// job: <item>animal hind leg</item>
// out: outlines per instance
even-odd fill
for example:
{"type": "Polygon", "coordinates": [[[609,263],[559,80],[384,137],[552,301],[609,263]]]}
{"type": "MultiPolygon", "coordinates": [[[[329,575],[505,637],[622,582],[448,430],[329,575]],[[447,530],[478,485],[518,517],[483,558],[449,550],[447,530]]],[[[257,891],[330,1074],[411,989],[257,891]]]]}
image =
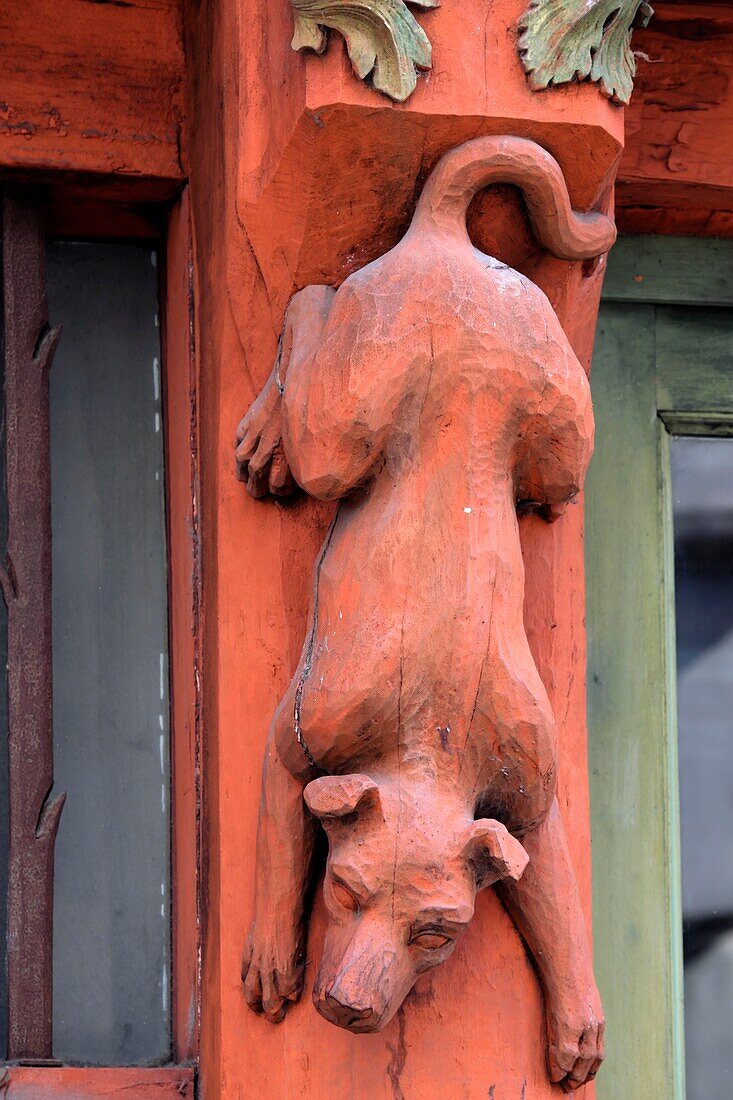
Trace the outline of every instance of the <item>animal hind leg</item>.
{"type": "Polygon", "coordinates": [[[523,834],[532,830],[547,818],[555,796],[556,725],[550,704],[520,623],[515,629],[497,630],[492,640],[484,686],[478,697],[474,715],[475,723],[490,732],[495,775],[485,786],[484,770],[487,762],[478,757],[477,792],[484,791],[476,806],[483,816],[497,816],[513,832],[523,834]]]}
{"type": "Polygon", "coordinates": [[[308,906],[317,823],[307,810],[302,795],[305,780],[293,775],[284,761],[280,746],[289,732],[292,736],[292,691],[279,706],[272,724],[265,753],[257,835],[255,913],[243,960],[242,975],[247,1003],[255,1012],[262,1013],[274,1023],[282,1020],[290,1004],[298,999],[303,986],[307,938],[308,906]]]}
{"type": "Polygon", "coordinates": [[[496,888],[533,956],[544,988],[548,1038],[548,1061],[551,1079],[570,1091],[577,1089],[594,1077],[603,1058],[603,1011],[594,978],[591,956],[575,873],[570,857],[558,805],[556,799],[545,821],[522,837],[522,843],[531,859],[519,882],[502,881],[496,888]]]}

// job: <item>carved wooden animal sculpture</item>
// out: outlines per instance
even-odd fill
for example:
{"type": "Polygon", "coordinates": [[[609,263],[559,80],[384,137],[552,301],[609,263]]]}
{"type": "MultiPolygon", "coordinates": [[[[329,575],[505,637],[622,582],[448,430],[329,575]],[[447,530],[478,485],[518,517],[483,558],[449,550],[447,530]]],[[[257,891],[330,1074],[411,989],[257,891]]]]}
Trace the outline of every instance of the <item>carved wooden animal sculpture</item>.
{"type": "Polygon", "coordinates": [[[242,974],[249,1006],[277,1022],[300,993],[304,969],[308,887],[317,822],[325,826],[330,848],[324,886],[329,925],[313,997],[320,1014],[354,1032],[378,1030],[389,1021],[420,974],[446,960],[472,917],[476,892],[494,882],[536,961],[546,998],[550,1076],[570,1091],[594,1076],[603,1057],[603,1022],[577,889],[555,796],[556,727],[523,627],[524,578],[516,506],[529,501],[553,519],[578,492],[592,451],[593,422],[588,382],[547,299],[534,283],[471,246],[465,217],[472,195],[493,181],[509,181],[523,189],[537,239],[557,257],[592,258],[609,249],[616,234],[606,216],[572,212],[560,167],[539,145],[516,137],[484,137],[469,142],[446,154],[427,181],[407,235],[389,253],[348,278],[339,289],[310,285],[294,296],[286,313],[280,356],[267,385],[239,426],[236,458],[249,491],[256,497],[285,495],[295,488],[340,503],[316,566],[308,632],[299,666],[273,721],[265,757],[257,853],[256,912],[242,974]]]}

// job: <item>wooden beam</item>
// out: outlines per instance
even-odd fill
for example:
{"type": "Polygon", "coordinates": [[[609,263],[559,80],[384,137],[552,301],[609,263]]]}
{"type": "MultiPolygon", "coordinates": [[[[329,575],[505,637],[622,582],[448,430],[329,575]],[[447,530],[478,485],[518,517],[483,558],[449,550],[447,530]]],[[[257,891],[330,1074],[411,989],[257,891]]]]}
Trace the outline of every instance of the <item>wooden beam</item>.
{"type": "Polygon", "coordinates": [[[641,1098],[681,1100],[684,1095],[681,929],[676,771],[673,579],[667,434],[657,418],[654,305],[610,304],[602,307],[592,373],[597,444],[587,483],[586,575],[587,579],[589,726],[593,852],[594,933],[599,983],[604,992],[607,1024],[607,1059],[597,1085],[598,1100],[641,1098]]]}
{"type": "Polygon", "coordinates": [[[0,1076],[0,1092],[10,1100],[47,1100],[52,1097],[62,1100],[156,1100],[193,1100],[195,1088],[195,1071],[188,1067],[144,1069],[138,1068],[97,1068],[79,1067],[42,1068],[8,1066],[0,1076]]]}
{"type": "MultiPolygon", "coordinates": [[[[205,804],[203,910],[205,925],[202,991],[201,1092],[215,1097],[224,1078],[233,1094],[340,1096],[433,1095],[436,1077],[427,1052],[435,1036],[435,1012],[440,1011],[441,1044],[455,1054],[440,1081],[441,1100],[492,1093],[541,1100],[554,1095],[538,1045],[543,1026],[534,976],[498,899],[486,892],[462,956],[385,1031],[361,1044],[337,1028],[324,1029],[305,992],[295,1026],[271,1027],[248,1012],[237,977],[251,911],[260,762],[271,715],[297,663],[305,634],[312,569],[332,515],[313,500],[270,509],[247,500],[228,462],[236,406],[245,409],[273,367],[284,311],[295,290],[310,282],[340,285],[349,274],[385,253],[403,233],[427,173],[447,149],[481,133],[506,133],[512,127],[550,147],[572,179],[573,202],[587,209],[598,203],[616,163],[621,114],[592,86],[531,93],[516,55],[515,23],[523,9],[513,0],[441,7],[429,16],[438,69],[400,109],[353,77],[340,42],[324,57],[300,58],[291,51],[292,23],[288,4],[250,3],[243,21],[241,0],[204,4],[193,0],[186,6],[195,106],[191,151],[197,347],[201,377],[201,445],[204,626],[202,652],[205,804]]],[[[528,636],[561,726],[562,809],[572,833],[572,854],[584,885],[589,883],[584,674],[582,510],[578,505],[555,525],[531,516],[522,521],[527,584],[528,636]]],[[[476,238],[503,258],[533,255],[532,276],[551,296],[579,359],[589,362],[602,271],[540,255],[509,188],[476,201],[476,238]]],[[[308,959],[317,957],[320,940],[315,939],[308,959]]]]}
{"type": "Polygon", "coordinates": [[[634,32],[634,48],[639,60],[633,97],[626,114],[626,143],[617,183],[618,224],[623,232],[733,236],[733,83],[729,80],[733,64],[733,7],[720,3],[679,3],[661,0],[648,27],[634,32]]]}
{"type": "Polygon", "coordinates": [[[8,757],[9,779],[8,966],[8,1053],[11,1058],[52,1058],[52,971],[54,844],[65,795],[52,798],[53,777],[51,570],[51,489],[48,373],[61,330],[49,327],[45,271],[45,238],[41,209],[27,193],[6,193],[3,208],[5,315],[5,433],[8,530],[5,563],[0,572],[3,593],[8,609],[8,757]]]}
{"type": "Polygon", "coordinates": [[[0,169],[109,174],[136,179],[180,181],[183,177],[180,153],[183,66],[182,21],[178,0],[126,0],[122,3],[87,0],[28,0],[0,5],[0,70],[3,75],[0,97],[0,169]]]}
{"type": "Polygon", "coordinates": [[[700,240],[694,237],[658,237],[646,235],[636,236],[621,236],[615,244],[608,264],[603,287],[603,301],[619,301],[652,304],[697,305],[733,308],[733,241],[700,240]]]}

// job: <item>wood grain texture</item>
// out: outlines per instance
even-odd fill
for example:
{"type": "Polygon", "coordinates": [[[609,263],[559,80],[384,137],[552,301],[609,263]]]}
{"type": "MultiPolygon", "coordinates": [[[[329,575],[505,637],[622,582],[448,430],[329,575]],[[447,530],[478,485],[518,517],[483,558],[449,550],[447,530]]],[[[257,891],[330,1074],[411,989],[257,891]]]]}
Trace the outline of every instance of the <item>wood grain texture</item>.
{"type": "Polygon", "coordinates": [[[639,58],[634,94],[626,113],[626,145],[619,170],[617,196],[619,229],[627,233],[687,233],[710,236],[733,235],[733,87],[729,77],[733,63],[733,8],[723,3],[677,3],[661,0],[648,27],[635,32],[634,46],[639,58]]]}
{"type": "Polygon", "coordinates": [[[56,834],[66,795],[53,791],[54,771],[51,592],[51,496],[49,371],[62,330],[49,326],[46,280],[45,233],[42,208],[33,194],[7,190],[3,204],[3,240],[5,368],[4,404],[7,500],[7,540],[0,578],[7,608],[9,833],[8,878],[8,1052],[10,1057],[52,1058],[52,1029],[54,853],[56,834]]]}
{"type": "Polygon", "coordinates": [[[127,0],[123,3],[98,3],[93,0],[31,0],[1,5],[0,14],[0,70],[3,74],[0,95],[0,169],[7,169],[118,175],[123,178],[180,181],[183,176],[180,149],[183,65],[181,12],[178,0],[127,0]]]}
{"type": "Polygon", "coordinates": [[[597,425],[597,447],[588,480],[586,549],[587,587],[589,736],[594,877],[594,921],[599,985],[607,1005],[608,1031],[607,1063],[598,1083],[598,1100],[625,1100],[632,1096],[684,1098],[679,864],[675,710],[673,581],[667,435],[657,416],[654,346],[654,307],[609,303],[601,308],[592,376],[597,425]]]}
{"type": "Polygon", "coordinates": [[[47,1100],[51,1097],[69,1100],[194,1100],[195,1072],[192,1068],[181,1067],[153,1069],[130,1068],[98,1069],[63,1067],[46,1069],[33,1067],[8,1066],[0,1076],[0,1095],[9,1100],[47,1100]]]}

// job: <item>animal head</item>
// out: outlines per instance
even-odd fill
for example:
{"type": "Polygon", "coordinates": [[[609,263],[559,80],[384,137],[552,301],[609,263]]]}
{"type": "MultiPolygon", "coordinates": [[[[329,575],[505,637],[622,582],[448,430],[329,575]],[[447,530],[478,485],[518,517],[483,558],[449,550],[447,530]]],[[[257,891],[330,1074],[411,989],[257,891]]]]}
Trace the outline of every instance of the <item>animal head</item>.
{"type": "Polygon", "coordinates": [[[522,846],[497,820],[471,820],[455,802],[441,802],[426,794],[424,788],[396,782],[377,783],[363,773],[317,778],[307,786],[303,795],[311,812],[324,824],[329,840],[329,854],[324,882],[324,896],[328,917],[328,929],[313,995],[317,1010],[332,1023],[355,1032],[377,1031],[389,1022],[420,975],[446,961],[473,916],[475,894],[501,878],[519,879],[529,860],[522,846]]]}

